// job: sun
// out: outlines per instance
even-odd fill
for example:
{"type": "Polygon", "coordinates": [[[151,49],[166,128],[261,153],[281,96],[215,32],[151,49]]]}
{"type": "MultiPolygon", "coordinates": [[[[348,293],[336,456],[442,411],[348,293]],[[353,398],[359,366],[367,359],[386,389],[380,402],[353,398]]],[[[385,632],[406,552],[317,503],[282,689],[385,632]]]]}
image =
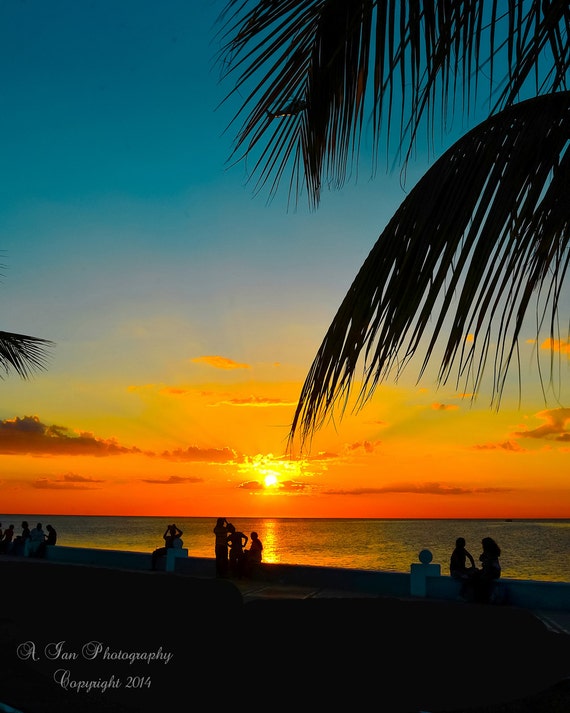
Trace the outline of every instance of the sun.
{"type": "Polygon", "coordinates": [[[269,474],[265,476],[264,481],[264,485],[265,487],[269,487],[274,486],[277,482],[277,477],[273,474],[269,474]]]}

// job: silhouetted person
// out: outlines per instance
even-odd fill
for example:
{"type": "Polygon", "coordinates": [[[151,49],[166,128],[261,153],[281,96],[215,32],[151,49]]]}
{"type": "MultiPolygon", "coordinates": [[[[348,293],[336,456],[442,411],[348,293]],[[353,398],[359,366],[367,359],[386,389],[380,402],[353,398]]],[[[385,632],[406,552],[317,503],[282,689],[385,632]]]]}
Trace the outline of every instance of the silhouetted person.
{"type": "Polygon", "coordinates": [[[47,545],[55,545],[57,541],[57,533],[55,529],[52,525],[48,524],[46,527],[47,534],[46,534],[43,542],[41,542],[37,552],[37,556],[41,558],[45,556],[46,550],[47,545]]]}
{"type": "Polygon", "coordinates": [[[229,564],[228,559],[228,528],[229,524],[226,519],[219,517],[213,530],[215,537],[215,550],[216,572],[216,577],[227,577],[229,564]]]}
{"type": "Polygon", "coordinates": [[[490,603],[495,582],[501,577],[501,567],[499,559],[501,554],[501,550],[495,540],[489,537],[482,538],[482,546],[483,550],[479,558],[481,564],[481,568],[475,570],[474,575],[468,581],[473,593],[474,601],[481,603],[490,603]]]}
{"type": "Polygon", "coordinates": [[[159,558],[166,555],[168,549],[173,547],[180,548],[184,545],[181,536],[183,533],[175,524],[167,525],[167,527],[163,535],[163,537],[165,544],[161,547],[154,550],[151,557],[151,569],[156,571],[156,566],[159,558]]]}
{"type": "Polygon", "coordinates": [[[0,543],[0,552],[4,554],[9,554],[12,547],[12,542],[14,534],[14,525],[12,524],[5,530],[0,543]]]}
{"type": "Polygon", "coordinates": [[[52,525],[48,524],[46,527],[47,533],[45,541],[46,545],[55,545],[57,541],[57,532],[52,525]]]}
{"type": "Polygon", "coordinates": [[[21,525],[22,529],[21,534],[17,535],[13,541],[11,550],[12,554],[17,555],[23,555],[25,551],[25,544],[30,537],[30,530],[29,525],[27,521],[22,521],[21,525]]]}
{"type": "Polygon", "coordinates": [[[260,564],[262,560],[263,545],[261,540],[260,540],[257,532],[252,531],[250,535],[250,548],[243,551],[244,563],[243,572],[245,576],[251,577],[256,566],[260,564]]]}
{"type": "Polygon", "coordinates": [[[243,551],[249,539],[244,533],[236,530],[235,526],[228,524],[228,532],[227,541],[229,548],[229,568],[230,576],[237,577],[241,577],[243,573],[243,551]]]}
{"type": "Polygon", "coordinates": [[[43,529],[42,523],[37,523],[36,527],[30,531],[30,536],[25,543],[25,548],[24,555],[30,557],[37,557],[41,546],[42,546],[45,541],[45,533],[43,529]]]}
{"type": "Polygon", "coordinates": [[[462,537],[456,538],[455,548],[452,553],[450,559],[450,576],[461,581],[462,585],[460,589],[459,597],[463,599],[468,595],[469,589],[466,582],[472,577],[476,570],[474,558],[466,549],[466,540],[462,537]],[[469,560],[469,566],[466,565],[469,560]]]}

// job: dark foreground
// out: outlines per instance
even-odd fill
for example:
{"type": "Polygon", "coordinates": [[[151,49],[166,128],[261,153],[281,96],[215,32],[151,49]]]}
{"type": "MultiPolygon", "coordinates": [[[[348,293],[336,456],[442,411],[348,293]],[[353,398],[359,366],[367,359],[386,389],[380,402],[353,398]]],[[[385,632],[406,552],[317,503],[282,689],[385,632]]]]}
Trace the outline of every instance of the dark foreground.
{"type": "Polygon", "coordinates": [[[171,708],[191,710],[220,706],[315,710],[363,710],[372,708],[383,713],[451,712],[502,713],[566,713],[570,708],[570,636],[551,632],[528,611],[510,607],[493,607],[390,598],[278,599],[243,602],[240,592],[231,582],[191,578],[183,575],[124,571],[50,563],[0,560],[2,611],[0,618],[0,701],[26,713],[153,713],[171,708]]]}

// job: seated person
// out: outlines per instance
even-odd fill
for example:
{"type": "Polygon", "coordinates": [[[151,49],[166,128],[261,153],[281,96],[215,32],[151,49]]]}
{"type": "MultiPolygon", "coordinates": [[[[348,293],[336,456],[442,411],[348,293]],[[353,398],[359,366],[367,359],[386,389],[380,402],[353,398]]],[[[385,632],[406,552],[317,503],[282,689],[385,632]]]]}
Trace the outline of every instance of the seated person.
{"type": "Polygon", "coordinates": [[[458,537],[455,544],[455,548],[452,553],[450,560],[450,573],[451,577],[462,581],[462,585],[459,594],[460,599],[472,598],[472,593],[467,583],[476,571],[475,562],[473,557],[466,549],[466,540],[462,537],[458,537]],[[471,565],[467,567],[467,559],[471,565]]]}
{"type": "Polygon", "coordinates": [[[251,577],[256,566],[261,563],[262,557],[263,545],[259,537],[257,532],[253,531],[250,535],[250,548],[244,551],[244,575],[251,577]]]}
{"type": "Polygon", "coordinates": [[[163,536],[165,543],[165,545],[153,551],[151,559],[151,569],[156,571],[158,560],[159,558],[166,555],[168,549],[171,548],[179,549],[183,547],[183,542],[181,538],[183,532],[174,524],[168,525],[163,536]]]}

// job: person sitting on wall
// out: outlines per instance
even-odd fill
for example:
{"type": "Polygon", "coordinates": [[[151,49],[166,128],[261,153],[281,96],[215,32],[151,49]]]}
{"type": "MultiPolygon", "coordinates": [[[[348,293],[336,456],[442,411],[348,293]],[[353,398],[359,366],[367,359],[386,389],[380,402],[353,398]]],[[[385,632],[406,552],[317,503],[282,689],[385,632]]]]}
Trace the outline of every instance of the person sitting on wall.
{"type": "Polygon", "coordinates": [[[250,535],[250,547],[243,552],[244,557],[243,564],[243,572],[246,577],[251,577],[257,565],[261,564],[262,558],[263,544],[259,537],[257,532],[253,531],[250,535]]]}
{"type": "Polygon", "coordinates": [[[52,525],[48,524],[46,527],[47,533],[44,540],[40,545],[37,553],[37,557],[41,558],[45,556],[46,550],[47,545],[55,545],[57,541],[57,533],[55,529],[52,525]]]}
{"type": "Polygon", "coordinates": [[[167,525],[163,538],[165,542],[165,545],[153,551],[151,559],[151,569],[156,570],[159,558],[166,555],[168,549],[173,548],[179,549],[183,547],[183,542],[181,538],[183,533],[175,524],[167,525]]]}
{"type": "Polygon", "coordinates": [[[37,523],[36,527],[30,531],[30,537],[25,542],[24,555],[28,557],[37,557],[40,548],[45,541],[45,533],[42,526],[42,523],[37,523]]]}
{"type": "Polygon", "coordinates": [[[466,585],[476,571],[475,561],[473,557],[466,549],[466,542],[464,537],[458,537],[455,544],[455,548],[452,553],[450,559],[450,576],[462,582],[459,594],[459,599],[466,599],[471,589],[466,585]],[[467,567],[467,561],[471,564],[467,567]]]}
{"type": "Polygon", "coordinates": [[[5,529],[2,539],[0,542],[0,553],[5,554],[9,554],[11,551],[14,532],[14,525],[10,524],[8,528],[5,529]]]}

